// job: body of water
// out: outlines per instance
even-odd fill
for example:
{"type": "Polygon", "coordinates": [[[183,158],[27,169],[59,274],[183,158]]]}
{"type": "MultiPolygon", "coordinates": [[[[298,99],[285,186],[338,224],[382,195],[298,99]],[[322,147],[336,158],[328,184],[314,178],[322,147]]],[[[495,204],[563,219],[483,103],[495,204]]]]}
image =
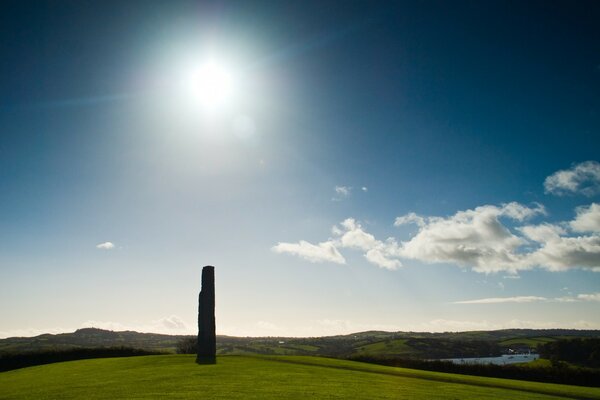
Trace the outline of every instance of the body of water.
{"type": "Polygon", "coordinates": [[[518,354],[514,355],[504,355],[497,357],[464,358],[458,358],[444,359],[441,361],[450,361],[456,364],[486,364],[505,365],[517,363],[524,363],[533,361],[539,358],[539,354],[518,354]]]}

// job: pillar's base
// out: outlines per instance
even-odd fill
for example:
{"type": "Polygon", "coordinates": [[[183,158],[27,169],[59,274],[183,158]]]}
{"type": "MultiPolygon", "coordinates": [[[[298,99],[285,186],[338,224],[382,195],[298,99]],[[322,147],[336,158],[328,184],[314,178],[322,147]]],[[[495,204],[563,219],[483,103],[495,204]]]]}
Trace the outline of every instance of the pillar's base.
{"type": "Polygon", "coordinates": [[[216,364],[216,357],[212,356],[198,356],[196,359],[196,363],[199,364],[203,365],[206,364],[216,364]]]}

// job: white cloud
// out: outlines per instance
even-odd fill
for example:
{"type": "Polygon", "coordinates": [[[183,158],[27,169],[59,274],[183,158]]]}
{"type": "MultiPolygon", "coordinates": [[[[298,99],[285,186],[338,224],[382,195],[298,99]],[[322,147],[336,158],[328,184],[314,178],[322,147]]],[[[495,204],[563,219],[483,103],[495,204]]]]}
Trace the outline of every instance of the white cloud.
{"type": "Polygon", "coordinates": [[[549,302],[568,303],[572,303],[586,301],[591,301],[596,302],[600,301],[600,292],[587,294],[580,294],[576,296],[567,296],[550,298],[535,296],[519,296],[507,297],[487,298],[470,300],[456,301],[452,304],[490,304],[513,303],[549,302]]]}
{"type": "Polygon", "coordinates": [[[529,225],[517,228],[517,230],[524,234],[528,238],[536,242],[542,243],[547,242],[553,240],[559,239],[560,235],[566,234],[566,230],[557,225],[543,223],[539,225],[529,225]]]}
{"type": "Polygon", "coordinates": [[[369,189],[365,186],[364,186],[360,189],[364,192],[367,192],[368,190],[369,189]]]}
{"type": "Polygon", "coordinates": [[[327,261],[342,264],[346,263],[345,258],[339,253],[338,248],[355,249],[360,250],[364,253],[364,257],[371,263],[383,268],[393,270],[401,266],[401,262],[393,258],[398,257],[398,245],[394,239],[390,238],[384,242],[375,239],[373,235],[365,232],[360,224],[352,218],[348,218],[340,223],[340,226],[332,226],[332,232],[335,238],[315,245],[302,240],[297,243],[280,243],[272,247],[272,251],[279,253],[286,253],[298,256],[312,262],[322,262],[327,261]]]}
{"type": "Polygon", "coordinates": [[[106,250],[110,250],[115,248],[115,245],[111,242],[107,242],[109,241],[102,243],[96,245],[96,248],[99,249],[106,250]]]}
{"type": "Polygon", "coordinates": [[[338,228],[334,228],[333,232],[341,236],[339,241],[342,247],[349,248],[355,248],[366,251],[376,246],[378,243],[374,236],[363,231],[361,225],[351,218],[345,220],[341,223],[342,229],[338,228]]]}
{"type": "MultiPolygon", "coordinates": [[[[513,233],[501,220],[501,216],[519,222],[537,215],[546,215],[544,207],[538,204],[530,208],[514,202],[499,207],[490,205],[478,207],[472,210],[460,211],[448,218],[433,217],[425,218],[416,235],[408,241],[401,244],[399,254],[404,258],[410,258],[425,262],[438,263],[445,262],[467,267],[471,267],[474,271],[486,273],[504,271],[514,274],[521,270],[539,267],[554,271],[562,271],[574,268],[597,270],[600,265],[600,236],[595,235],[581,236],[565,236],[568,232],[563,226],[573,226],[583,230],[595,229],[596,214],[599,209],[596,204],[578,209],[577,218],[569,224],[551,224],[527,225],[516,228],[523,236],[513,233]]],[[[409,214],[401,223],[414,218],[409,214]]]]}
{"type": "Polygon", "coordinates": [[[187,330],[187,326],[182,319],[175,315],[172,315],[167,317],[152,321],[156,325],[162,328],[163,327],[168,330],[175,331],[182,331],[187,330]]]}
{"type": "Polygon", "coordinates": [[[486,298],[473,300],[457,301],[453,304],[487,304],[510,303],[527,303],[534,302],[547,301],[548,299],[544,297],[532,296],[516,296],[512,297],[486,298]]]}
{"type": "Polygon", "coordinates": [[[533,266],[539,266],[554,271],[562,271],[577,267],[586,269],[595,270],[600,264],[600,236],[579,236],[575,237],[557,236],[550,236],[546,238],[542,237],[536,237],[542,246],[538,249],[525,255],[522,265],[533,266]]]}
{"type": "Polygon", "coordinates": [[[334,187],[335,195],[332,199],[332,201],[340,201],[350,196],[352,189],[352,187],[346,186],[336,186],[334,187]]]}
{"type": "Polygon", "coordinates": [[[522,257],[516,250],[525,243],[524,239],[515,235],[504,225],[500,222],[499,217],[506,217],[517,221],[521,221],[532,216],[546,213],[542,205],[536,205],[533,209],[514,202],[500,206],[484,205],[471,210],[459,211],[454,215],[446,218],[438,217],[431,217],[424,219],[417,234],[410,240],[402,243],[400,254],[404,257],[432,263],[453,263],[461,266],[470,267],[475,271],[484,273],[503,271],[515,272],[525,267],[521,262],[522,257]]]}
{"type": "Polygon", "coordinates": [[[346,262],[345,258],[341,255],[332,241],[327,241],[314,245],[301,239],[298,243],[278,243],[277,245],[272,247],[272,251],[279,253],[285,253],[295,255],[314,263],[327,261],[340,264],[345,264],[346,262]]]}
{"type": "Polygon", "coordinates": [[[266,331],[270,333],[278,332],[282,332],[283,328],[273,323],[266,321],[258,321],[255,325],[257,326],[255,327],[262,331],[266,331]]]}
{"type": "Polygon", "coordinates": [[[499,205],[485,205],[457,212],[449,217],[425,217],[412,213],[396,218],[394,226],[412,223],[417,225],[417,232],[408,240],[399,242],[394,238],[388,238],[384,241],[365,231],[358,221],[352,218],[345,219],[340,225],[332,228],[333,238],[317,245],[302,241],[298,243],[280,243],[272,249],[277,252],[294,254],[313,262],[322,261],[345,263],[345,259],[337,249],[359,249],[369,262],[380,267],[393,270],[402,267],[402,259],[411,259],[427,263],[449,263],[484,273],[504,272],[518,280],[518,272],[538,267],[553,271],[565,271],[576,267],[600,273],[600,235],[598,230],[600,207],[597,203],[575,209],[578,216],[572,221],[553,224],[545,223],[534,225],[513,226],[533,217],[546,214],[544,206],[538,203],[530,207],[514,202],[499,205]],[[574,232],[592,232],[591,234],[574,236],[574,232]],[[509,225],[506,220],[513,221],[509,225]]]}
{"type": "Polygon", "coordinates": [[[383,268],[393,270],[398,268],[402,265],[400,261],[393,258],[398,257],[398,245],[393,238],[389,238],[384,242],[375,239],[373,235],[364,231],[359,223],[350,217],[341,223],[341,228],[335,226],[332,230],[335,235],[339,236],[337,243],[344,248],[352,248],[362,250],[366,259],[371,263],[383,268]]]}
{"type": "Polygon", "coordinates": [[[115,331],[123,331],[128,330],[140,332],[144,332],[170,334],[188,334],[196,332],[179,317],[175,315],[165,317],[149,322],[135,323],[129,323],[125,324],[112,321],[107,321],[89,320],[82,323],[80,327],[83,328],[96,328],[115,331]]]}
{"type": "Polygon", "coordinates": [[[575,165],[568,169],[564,170],[560,170],[549,176],[545,180],[544,184],[545,192],[561,196],[562,195],[580,193],[587,196],[591,196],[600,192],[600,164],[596,161],[586,161],[575,165]]]}
{"type": "Polygon", "coordinates": [[[593,301],[600,302],[600,292],[595,292],[597,293],[587,294],[580,294],[576,297],[580,300],[587,301],[593,301]]]}
{"type": "Polygon", "coordinates": [[[600,204],[594,203],[587,207],[578,207],[576,210],[576,216],[575,220],[571,221],[570,224],[571,229],[575,232],[600,232],[600,204]]]}
{"type": "Polygon", "coordinates": [[[8,338],[13,337],[29,337],[38,336],[44,334],[57,334],[67,332],[71,332],[75,330],[71,328],[55,328],[40,329],[36,328],[30,328],[0,331],[0,339],[8,338]]]}
{"type": "Polygon", "coordinates": [[[419,226],[419,227],[423,227],[425,224],[425,219],[422,217],[413,212],[412,212],[400,217],[395,218],[394,226],[399,226],[413,223],[419,226]]]}

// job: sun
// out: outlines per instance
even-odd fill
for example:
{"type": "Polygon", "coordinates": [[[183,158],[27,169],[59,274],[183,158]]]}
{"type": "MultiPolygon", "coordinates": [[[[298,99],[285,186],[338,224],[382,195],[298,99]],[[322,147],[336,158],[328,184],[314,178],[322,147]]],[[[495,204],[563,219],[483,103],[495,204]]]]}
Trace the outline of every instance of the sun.
{"type": "Polygon", "coordinates": [[[220,108],[230,100],[233,92],[233,79],[231,74],[227,67],[213,60],[211,60],[202,64],[192,72],[189,80],[187,84],[194,98],[203,108],[211,110],[220,108]]]}

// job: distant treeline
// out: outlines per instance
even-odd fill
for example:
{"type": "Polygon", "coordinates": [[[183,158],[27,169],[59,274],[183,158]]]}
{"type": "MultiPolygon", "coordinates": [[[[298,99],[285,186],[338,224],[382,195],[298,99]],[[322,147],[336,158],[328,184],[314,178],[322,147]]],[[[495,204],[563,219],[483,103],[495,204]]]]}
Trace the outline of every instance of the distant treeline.
{"type": "Polygon", "coordinates": [[[38,365],[60,362],[76,360],[97,358],[124,357],[165,354],[157,351],[150,351],[126,347],[109,347],[107,348],[78,348],[62,350],[47,350],[36,352],[5,354],[0,354],[0,372],[38,365]]]}
{"type": "Polygon", "coordinates": [[[513,365],[473,364],[457,364],[447,361],[391,358],[368,356],[349,357],[350,360],[390,366],[459,374],[522,380],[596,387],[600,387],[600,370],[591,368],[571,367],[563,363],[559,362],[547,367],[524,367],[517,364],[513,365]]]}
{"type": "Polygon", "coordinates": [[[549,359],[555,363],[558,361],[564,361],[575,364],[588,367],[596,368],[600,368],[600,339],[595,338],[585,339],[563,339],[548,343],[538,346],[538,351],[543,358],[549,359]]]}
{"type": "Polygon", "coordinates": [[[503,348],[496,342],[484,340],[457,340],[443,339],[421,338],[411,338],[406,341],[406,344],[418,352],[419,358],[454,358],[477,357],[488,357],[501,356],[503,348]]]}

